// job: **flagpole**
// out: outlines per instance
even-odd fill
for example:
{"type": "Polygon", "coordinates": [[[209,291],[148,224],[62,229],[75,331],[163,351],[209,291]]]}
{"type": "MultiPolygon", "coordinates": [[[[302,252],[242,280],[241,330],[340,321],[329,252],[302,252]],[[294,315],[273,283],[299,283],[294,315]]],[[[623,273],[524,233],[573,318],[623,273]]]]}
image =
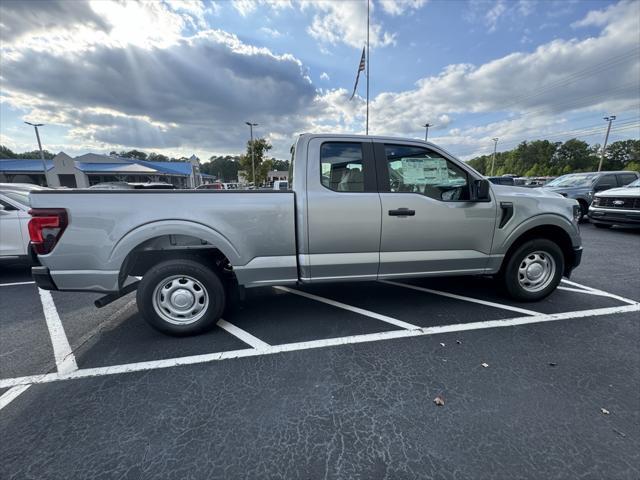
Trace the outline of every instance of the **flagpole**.
{"type": "Polygon", "coordinates": [[[369,66],[370,62],[369,45],[369,35],[370,13],[370,0],[367,0],[367,42],[366,69],[367,67],[366,74],[366,78],[367,82],[366,93],[366,135],[368,135],[369,127],[369,66]]]}

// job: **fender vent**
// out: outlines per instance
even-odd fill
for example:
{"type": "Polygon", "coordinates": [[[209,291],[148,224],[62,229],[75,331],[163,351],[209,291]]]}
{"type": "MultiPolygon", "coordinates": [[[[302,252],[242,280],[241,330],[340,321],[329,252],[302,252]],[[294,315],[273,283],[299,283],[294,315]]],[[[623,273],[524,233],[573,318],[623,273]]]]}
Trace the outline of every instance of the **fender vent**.
{"type": "Polygon", "coordinates": [[[499,225],[499,229],[503,228],[513,216],[514,209],[512,202],[500,202],[500,206],[502,214],[499,225]]]}

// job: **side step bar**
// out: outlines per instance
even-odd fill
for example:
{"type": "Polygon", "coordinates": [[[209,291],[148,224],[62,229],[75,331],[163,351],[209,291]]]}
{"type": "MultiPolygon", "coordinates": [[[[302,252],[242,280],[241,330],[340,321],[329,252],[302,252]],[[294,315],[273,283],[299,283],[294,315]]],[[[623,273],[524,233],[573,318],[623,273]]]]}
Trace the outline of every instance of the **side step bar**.
{"type": "Polygon", "coordinates": [[[137,289],[139,281],[136,281],[122,288],[120,291],[108,294],[96,300],[95,300],[94,304],[97,308],[101,308],[111,303],[125,295],[137,289]]]}

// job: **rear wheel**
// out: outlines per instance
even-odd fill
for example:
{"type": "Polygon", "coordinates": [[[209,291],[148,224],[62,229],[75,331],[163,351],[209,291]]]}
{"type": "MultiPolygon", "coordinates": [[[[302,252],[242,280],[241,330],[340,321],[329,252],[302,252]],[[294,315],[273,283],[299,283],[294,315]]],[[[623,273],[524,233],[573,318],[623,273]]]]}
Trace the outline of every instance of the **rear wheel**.
{"type": "Polygon", "coordinates": [[[546,239],[534,239],[525,243],[515,250],[509,257],[503,272],[503,279],[506,290],[514,299],[522,301],[535,301],[544,298],[554,291],[561,279],[564,268],[564,256],[559,246],[555,243],[546,239]]]}
{"type": "Polygon", "coordinates": [[[160,263],[148,270],[143,277],[137,291],[137,303],[140,311],[147,322],[156,329],[171,335],[181,336],[201,333],[213,327],[221,316],[225,306],[225,289],[217,273],[213,270],[195,261],[187,259],[176,259],[160,263]]]}

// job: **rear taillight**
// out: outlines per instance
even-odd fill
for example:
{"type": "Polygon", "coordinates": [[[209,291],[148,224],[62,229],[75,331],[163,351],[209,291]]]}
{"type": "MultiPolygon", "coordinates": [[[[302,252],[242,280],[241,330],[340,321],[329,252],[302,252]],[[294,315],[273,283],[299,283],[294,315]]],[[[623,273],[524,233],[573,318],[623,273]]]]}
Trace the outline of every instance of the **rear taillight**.
{"type": "Polygon", "coordinates": [[[41,209],[35,208],[28,211],[32,217],[28,224],[28,228],[31,242],[37,254],[42,255],[50,253],[58,242],[68,224],[68,218],[66,209],[41,209]]]}

